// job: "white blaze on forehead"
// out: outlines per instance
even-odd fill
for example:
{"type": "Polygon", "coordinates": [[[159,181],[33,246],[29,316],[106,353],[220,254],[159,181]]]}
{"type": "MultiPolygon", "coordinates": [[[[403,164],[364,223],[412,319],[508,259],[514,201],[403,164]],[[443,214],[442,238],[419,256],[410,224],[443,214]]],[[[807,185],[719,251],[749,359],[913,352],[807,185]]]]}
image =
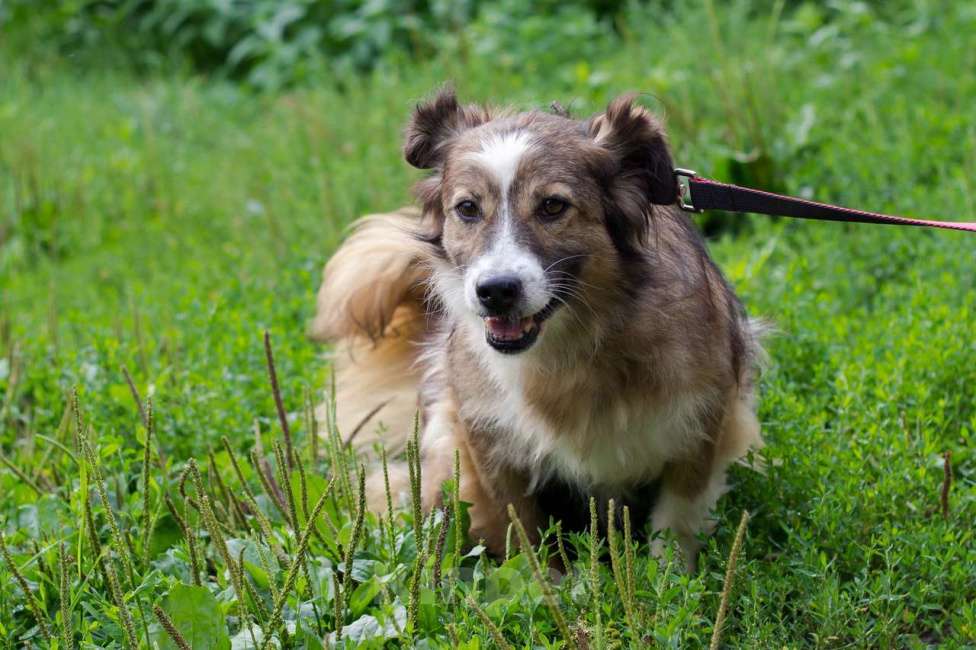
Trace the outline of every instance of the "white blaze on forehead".
{"type": "Polygon", "coordinates": [[[495,175],[501,189],[503,200],[507,197],[508,190],[515,177],[520,160],[531,147],[530,138],[523,130],[499,134],[494,133],[487,136],[482,142],[481,150],[470,154],[471,158],[478,162],[495,175]]]}
{"type": "Polygon", "coordinates": [[[493,230],[493,238],[486,252],[473,261],[465,275],[465,298],[472,311],[480,311],[476,288],[480,281],[495,275],[513,275],[522,282],[522,294],[519,307],[521,315],[526,316],[536,313],[547,305],[550,298],[544,271],[536,256],[516,241],[514,224],[509,202],[509,190],[515,178],[521,158],[532,148],[530,135],[523,131],[515,131],[501,134],[495,133],[486,136],[479,151],[468,154],[470,160],[475,161],[494,176],[499,186],[500,194],[496,216],[498,227],[493,230]]]}

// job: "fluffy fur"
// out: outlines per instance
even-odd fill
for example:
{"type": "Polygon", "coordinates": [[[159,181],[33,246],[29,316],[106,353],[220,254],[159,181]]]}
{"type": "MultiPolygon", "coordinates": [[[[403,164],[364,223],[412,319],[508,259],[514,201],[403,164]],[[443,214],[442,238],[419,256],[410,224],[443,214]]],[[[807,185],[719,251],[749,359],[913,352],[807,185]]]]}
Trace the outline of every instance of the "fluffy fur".
{"type": "Polygon", "coordinates": [[[754,405],[755,366],[761,353],[757,329],[710,258],[694,225],[674,205],[677,193],[664,131],[657,119],[626,96],[613,101],[604,113],[578,121],[561,111],[516,113],[460,104],[449,89],[417,107],[406,131],[405,159],[432,173],[416,186],[421,209],[364,218],[325,268],[312,334],[336,344],[338,426],[361,447],[378,439],[395,450],[407,439],[417,409],[422,417],[423,497],[425,509],[435,507],[458,450],[462,463],[461,498],[471,503],[471,535],[499,554],[504,548],[507,503],[513,503],[531,532],[555,515],[570,527],[584,527],[590,494],[604,507],[610,498],[629,505],[636,516],[648,517],[654,530],[672,529],[693,566],[701,533],[709,530],[709,513],[724,490],[727,466],[762,444],[754,405]]]}

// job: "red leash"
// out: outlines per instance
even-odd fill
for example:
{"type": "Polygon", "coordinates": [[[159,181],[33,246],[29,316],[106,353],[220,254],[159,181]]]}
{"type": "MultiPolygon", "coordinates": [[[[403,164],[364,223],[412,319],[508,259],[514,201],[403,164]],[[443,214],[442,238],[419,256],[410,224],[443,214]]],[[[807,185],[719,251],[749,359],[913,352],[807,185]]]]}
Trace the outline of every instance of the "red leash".
{"type": "Polygon", "coordinates": [[[679,188],[678,204],[684,211],[699,212],[707,209],[784,216],[809,219],[846,222],[916,226],[976,232],[976,222],[951,222],[910,218],[852,209],[720,182],[699,176],[693,171],[685,169],[674,169],[679,188]]]}

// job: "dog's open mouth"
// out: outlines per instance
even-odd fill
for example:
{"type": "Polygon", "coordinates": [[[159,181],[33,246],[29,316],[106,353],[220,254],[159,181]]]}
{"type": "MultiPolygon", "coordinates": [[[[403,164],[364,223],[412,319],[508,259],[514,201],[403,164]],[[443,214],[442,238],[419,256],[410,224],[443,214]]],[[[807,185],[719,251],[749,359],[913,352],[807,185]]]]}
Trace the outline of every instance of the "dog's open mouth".
{"type": "Polygon", "coordinates": [[[505,316],[484,316],[486,340],[491,347],[500,352],[508,354],[518,353],[528,349],[536,342],[546,320],[551,316],[557,305],[557,301],[551,301],[545,308],[531,316],[521,318],[505,316]]]}

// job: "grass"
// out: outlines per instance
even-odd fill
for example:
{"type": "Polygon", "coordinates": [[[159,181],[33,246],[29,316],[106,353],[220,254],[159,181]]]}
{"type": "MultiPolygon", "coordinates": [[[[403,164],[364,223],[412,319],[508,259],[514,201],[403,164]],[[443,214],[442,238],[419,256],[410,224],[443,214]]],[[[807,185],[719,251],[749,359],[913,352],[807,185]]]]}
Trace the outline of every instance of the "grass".
{"type": "Polygon", "coordinates": [[[189,647],[319,647],[323,638],[345,645],[443,647],[708,646],[721,610],[721,639],[731,647],[961,647],[976,640],[976,455],[974,239],[963,234],[706,214],[712,250],[754,314],[771,318],[779,332],[768,343],[772,363],[762,382],[766,475],[737,468],[696,576],[685,575],[672,548],[660,563],[639,546],[567,534],[562,542],[576,558],[571,574],[556,585],[538,571],[557,544],[530,551],[517,544],[502,562],[457,550],[462,504],[418,522],[410,509],[377,519],[358,505],[357,461],[338,449],[330,422],[313,423],[305,408],[328,386],[328,363],[304,336],[320,269],[353,217],[407,203],[413,174],[399,158],[399,131],[412,102],[451,77],[464,96],[540,106],[555,98],[587,114],[618,92],[638,88],[668,120],[678,163],[719,178],[745,180],[871,209],[968,221],[976,216],[976,77],[976,53],[966,37],[976,26],[971,7],[914,5],[754,8],[705,2],[684,4],[680,13],[635,8],[621,37],[593,44],[600,56],[541,69],[530,61],[448,56],[417,64],[388,63],[374,74],[266,96],[184,75],[147,78],[0,53],[0,522],[5,548],[0,567],[1,647],[182,647],[164,628],[174,626],[189,647]],[[725,575],[742,511],[751,514],[733,574],[725,575]],[[268,374],[263,332],[270,331],[283,419],[268,374]]]}

